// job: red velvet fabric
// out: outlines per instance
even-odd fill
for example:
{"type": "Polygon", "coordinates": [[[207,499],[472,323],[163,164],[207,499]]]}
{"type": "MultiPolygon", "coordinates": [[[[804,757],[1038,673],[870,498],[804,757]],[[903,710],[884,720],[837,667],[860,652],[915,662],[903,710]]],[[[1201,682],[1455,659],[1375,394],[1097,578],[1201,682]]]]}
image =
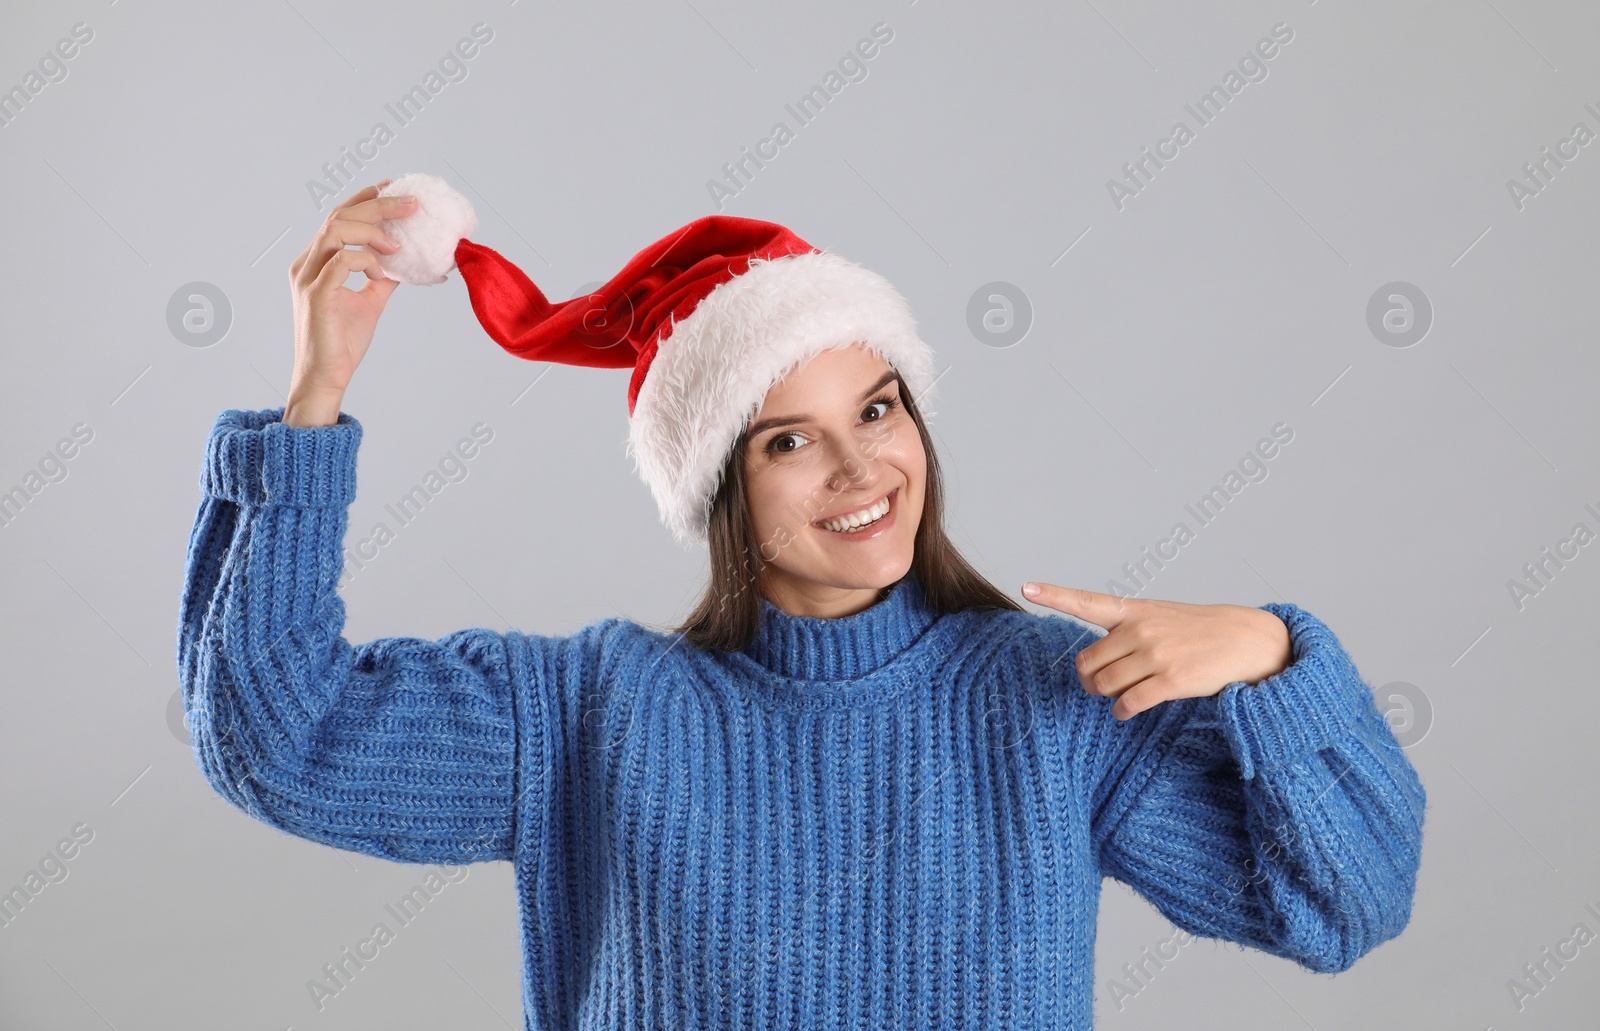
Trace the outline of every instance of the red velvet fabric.
{"type": "Polygon", "coordinates": [[[671,320],[686,320],[700,300],[718,286],[745,272],[752,257],[767,259],[816,250],[784,226],[774,223],[735,216],[709,215],[696,220],[638,252],[622,270],[593,294],[552,303],[518,267],[492,249],[462,238],[454,256],[479,321],[491,337],[511,354],[530,360],[602,368],[634,368],[627,397],[630,418],[651,363],[671,320]]]}

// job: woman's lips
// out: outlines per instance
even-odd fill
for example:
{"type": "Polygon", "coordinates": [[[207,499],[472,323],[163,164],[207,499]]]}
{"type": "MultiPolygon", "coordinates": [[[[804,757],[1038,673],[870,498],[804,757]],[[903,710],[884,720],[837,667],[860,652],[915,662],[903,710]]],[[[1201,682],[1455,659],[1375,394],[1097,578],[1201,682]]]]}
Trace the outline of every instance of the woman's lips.
{"type": "Polygon", "coordinates": [[[887,496],[889,511],[875,522],[859,529],[847,532],[841,532],[830,529],[818,522],[813,524],[823,533],[830,537],[843,541],[863,541],[872,539],[882,534],[895,524],[898,508],[898,493],[900,488],[896,487],[887,496]]]}

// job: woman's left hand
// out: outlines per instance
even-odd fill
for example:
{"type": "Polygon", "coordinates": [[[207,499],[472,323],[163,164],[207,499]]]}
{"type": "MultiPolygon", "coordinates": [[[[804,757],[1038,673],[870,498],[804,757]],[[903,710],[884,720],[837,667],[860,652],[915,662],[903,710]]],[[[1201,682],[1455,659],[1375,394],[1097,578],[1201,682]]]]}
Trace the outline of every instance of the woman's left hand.
{"type": "Polygon", "coordinates": [[[1200,605],[1152,599],[1123,598],[1082,589],[1039,583],[1040,592],[1027,598],[1109,631],[1103,638],[1080,650],[1075,659],[1080,682],[1086,691],[1116,698],[1111,714],[1122,721],[1166,700],[1215,695],[1237,680],[1255,684],[1287,668],[1292,661],[1292,646],[1287,626],[1279,617],[1263,609],[1224,604],[1200,605]]]}

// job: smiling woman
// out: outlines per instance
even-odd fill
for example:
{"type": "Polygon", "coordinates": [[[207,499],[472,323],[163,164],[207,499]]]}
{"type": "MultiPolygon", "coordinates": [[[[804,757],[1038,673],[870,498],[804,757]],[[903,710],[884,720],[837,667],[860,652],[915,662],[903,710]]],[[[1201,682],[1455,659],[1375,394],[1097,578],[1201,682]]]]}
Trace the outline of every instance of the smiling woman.
{"type": "Polygon", "coordinates": [[[407,863],[513,862],[522,938],[526,1024],[545,1028],[752,1027],[1082,1028],[1091,1026],[1098,905],[1105,876],[1127,883],[1188,934],[1239,942],[1318,971],[1341,971],[1406,927],[1416,886],[1425,793],[1367,686],[1329,628],[1297,606],[1192,606],[1042,586],[1039,601],[1075,619],[1027,613],[965,563],[944,534],[940,467],[922,416],[937,376],[904,301],[883,278],[772,223],[710,215],[661,238],[595,294],[554,304],[506,259],[454,231],[467,209],[425,179],[410,177],[347,199],[291,268],[296,311],[296,373],[285,408],[222,413],[207,440],[179,620],[178,672],[197,763],[215,790],[252,817],[308,840],[407,863]],[[567,636],[468,628],[431,641],[401,636],[350,644],[336,584],[363,429],[340,405],[398,273],[428,281],[452,260],[426,244],[448,240],[484,329],[518,358],[631,370],[629,448],[675,538],[708,547],[712,583],[688,625],[672,634],[614,616],[567,636]],[[374,280],[358,293],[342,286],[354,269],[374,280]],[[381,228],[417,217],[411,235],[381,228]],[[345,247],[360,241],[398,262],[345,247]]]}
{"type": "Polygon", "coordinates": [[[943,489],[937,457],[917,402],[898,372],[864,342],[820,352],[771,386],[754,420],[729,449],[708,521],[710,583],[695,610],[675,631],[703,648],[734,650],[746,647],[757,633],[761,601],[767,600],[789,613],[832,619],[859,612],[882,598],[886,590],[913,569],[937,610],[1022,609],[967,562],[950,541],[943,527],[943,489]]]}

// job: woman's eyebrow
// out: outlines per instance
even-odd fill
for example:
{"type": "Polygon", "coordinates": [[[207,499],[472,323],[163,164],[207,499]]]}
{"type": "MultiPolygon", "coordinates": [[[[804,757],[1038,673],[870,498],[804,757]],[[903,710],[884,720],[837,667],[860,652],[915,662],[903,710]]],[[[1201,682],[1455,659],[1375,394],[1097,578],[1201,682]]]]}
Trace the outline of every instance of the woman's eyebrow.
{"type": "MultiPolygon", "coordinates": [[[[812,417],[807,414],[787,417],[765,419],[754,424],[747,432],[749,437],[753,438],[765,430],[809,421],[812,417]]],[[[882,388],[895,380],[898,374],[892,369],[859,396],[858,403],[863,403],[882,388]]]]}

